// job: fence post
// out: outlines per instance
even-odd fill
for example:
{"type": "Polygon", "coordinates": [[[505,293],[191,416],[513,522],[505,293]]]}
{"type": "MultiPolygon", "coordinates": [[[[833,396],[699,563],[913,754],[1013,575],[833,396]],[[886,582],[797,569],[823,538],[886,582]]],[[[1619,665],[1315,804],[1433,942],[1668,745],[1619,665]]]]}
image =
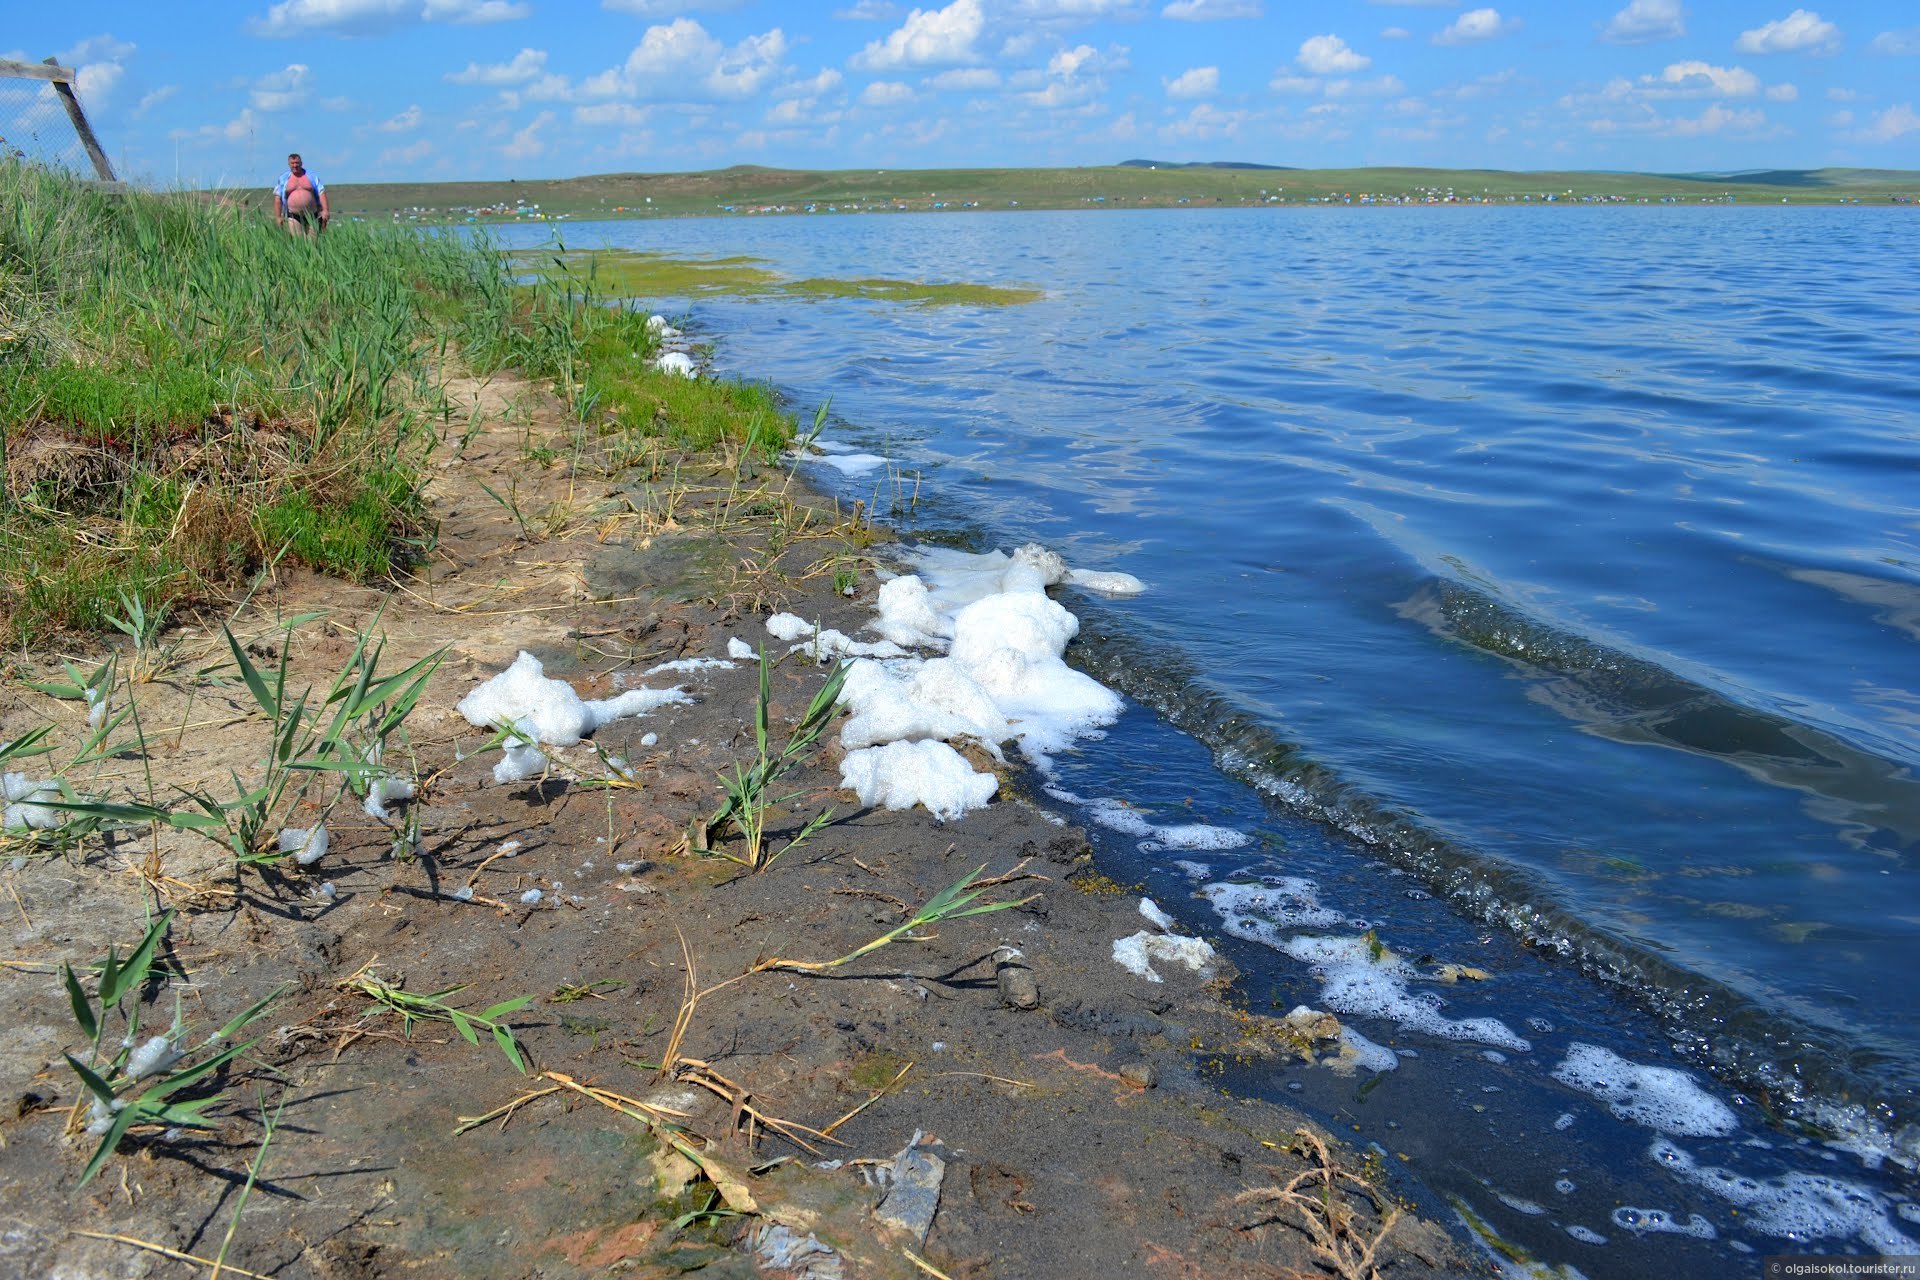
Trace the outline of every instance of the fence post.
{"type": "Polygon", "coordinates": [[[107,156],[101,147],[72,88],[73,71],[60,67],[55,57],[48,57],[44,62],[53,68],[56,74],[50,78],[56,93],[60,98],[73,126],[95,169],[99,179],[104,182],[115,182],[116,178],[107,156]]]}

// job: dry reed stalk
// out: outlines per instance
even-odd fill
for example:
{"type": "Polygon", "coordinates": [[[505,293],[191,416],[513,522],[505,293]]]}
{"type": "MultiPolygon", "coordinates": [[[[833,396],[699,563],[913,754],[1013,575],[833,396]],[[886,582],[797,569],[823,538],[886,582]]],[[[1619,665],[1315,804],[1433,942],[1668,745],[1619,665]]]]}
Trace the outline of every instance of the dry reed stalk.
{"type": "Polygon", "coordinates": [[[1285,1185],[1251,1189],[1234,1197],[1235,1205],[1260,1202],[1272,1205],[1271,1215],[1240,1229],[1250,1231],[1277,1221],[1304,1232],[1316,1258],[1328,1265],[1343,1280],[1379,1280],[1378,1253],[1402,1215],[1399,1208],[1386,1203],[1377,1185],[1338,1166],[1326,1142],[1306,1128],[1295,1130],[1294,1139],[1314,1163],[1294,1175],[1285,1185]],[[1357,1228],[1359,1216],[1346,1200],[1345,1189],[1357,1190],[1370,1202],[1380,1219],[1379,1228],[1368,1237],[1357,1228]],[[1277,1216],[1281,1209],[1291,1210],[1298,1219],[1277,1216]]]}

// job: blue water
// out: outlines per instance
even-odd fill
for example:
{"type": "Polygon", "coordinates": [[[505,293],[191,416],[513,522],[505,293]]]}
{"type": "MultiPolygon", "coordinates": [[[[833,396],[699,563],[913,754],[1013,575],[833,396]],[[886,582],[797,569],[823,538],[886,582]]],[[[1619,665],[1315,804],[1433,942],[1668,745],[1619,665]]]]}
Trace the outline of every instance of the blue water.
{"type": "MultiPolygon", "coordinates": [[[[1550,1068],[1572,1027],[1714,1078],[1784,1148],[1833,1157],[1803,1122],[1853,1135],[1845,1167],[1900,1196],[1920,1090],[1920,605],[1920,303],[1910,271],[1920,231],[1911,210],[1623,209],[1330,210],[873,216],[604,224],[569,228],[568,239],[688,255],[759,254],[782,272],[1037,284],[1047,297],[1027,307],[919,309],[851,301],[654,300],[714,340],[717,367],[775,381],[804,411],[830,396],[840,438],[889,454],[935,500],[902,522],[964,519],[1003,545],[1038,539],[1083,567],[1125,569],[1152,584],[1137,601],[1072,603],[1088,622],[1085,662],[1141,704],[1106,742],[1067,762],[1068,787],[1264,827],[1268,863],[1219,858],[1229,868],[1338,878],[1382,933],[1490,949],[1511,960],[1508,990],[1469,998],[1517,1025],[1529,1014],[1555,1027],[1538,1054],[1550,1068]],[[1167,724],[1183,729],[1193,758],[1173,766],[1167,724]]],[[[1304,984],[1292,960],[1236,954],[1259,980],[1304,984]]],[[[1629,1131],[1618,1151],[1641,1154],[1651,1134],[1629,1131]]],[[[1205,903],[1175,913],[1208,929],[1205,903]]]]}

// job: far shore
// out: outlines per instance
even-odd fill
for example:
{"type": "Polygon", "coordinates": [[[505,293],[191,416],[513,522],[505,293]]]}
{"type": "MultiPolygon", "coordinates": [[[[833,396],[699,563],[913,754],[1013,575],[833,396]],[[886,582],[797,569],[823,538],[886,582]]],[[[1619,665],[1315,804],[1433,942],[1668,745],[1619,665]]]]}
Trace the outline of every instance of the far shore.
{"type": "MultiPolygon", "coordinates": [[[[383,221],[501,223],[709,216],[825,215],[855,213],[1241,208],[1733,205],[1911,207],[1920,199],[1920,171],[1830,169],[1679,175],[1601,172],[1368,168],[1313,170],[1243,165],[1136,165],[1043,169],[865,170],[811,171],[742,166],[708,172],[604,174],[555,179],[388,183],[337,182],[328,189],[335,210],[344,216],[383,221]]],[[[228,192],[242,203],[265,205],[265,191],[228,192]]]]}

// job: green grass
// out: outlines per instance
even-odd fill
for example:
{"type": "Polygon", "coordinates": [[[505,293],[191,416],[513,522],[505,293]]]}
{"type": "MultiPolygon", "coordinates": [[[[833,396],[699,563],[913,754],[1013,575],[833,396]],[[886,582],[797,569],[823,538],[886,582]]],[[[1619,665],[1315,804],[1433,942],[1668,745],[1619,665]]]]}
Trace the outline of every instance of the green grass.
{"type": "MultiPolygon", "coordinates": [[[[738,296],[778,296],[808,299],[851,298],[925,305],[1017,305],[1042,298],[1042,290],[957,282],[935,283],[873,277],[788,279],[760,264],[763,260],[747,257],[712,259],[685,259],[645,252],[597,251],[589,255],[572,255],[573,265],[589,264],[601,289],[620,297],[733,295],[738,296]]],[[[533,257],[536,268],[545,255],[533,257]]]]}
{"type": "Polygon", "coordinates": [[[536,281],[484,239],[338,222],[317,240],[293,237],[246,204],[198,193],[108,195],[56,173],[0,162],[0,642],[22,646],[61,632],[102,629],[124,596],[173,613],[230,596],[266,563],[297,564],[353,581],[379,581],[403,567],[434,534],[421,495],[428,460],[451,427],[444,387],[449,372],[513,369],[553,384],[587,430],[705,448],[733,438],[778,448],[794,429],[769,388],[707,379],[692,382],[656,370],[644,313],[613,305],[590,271],[561,268],[536,281]]]}

